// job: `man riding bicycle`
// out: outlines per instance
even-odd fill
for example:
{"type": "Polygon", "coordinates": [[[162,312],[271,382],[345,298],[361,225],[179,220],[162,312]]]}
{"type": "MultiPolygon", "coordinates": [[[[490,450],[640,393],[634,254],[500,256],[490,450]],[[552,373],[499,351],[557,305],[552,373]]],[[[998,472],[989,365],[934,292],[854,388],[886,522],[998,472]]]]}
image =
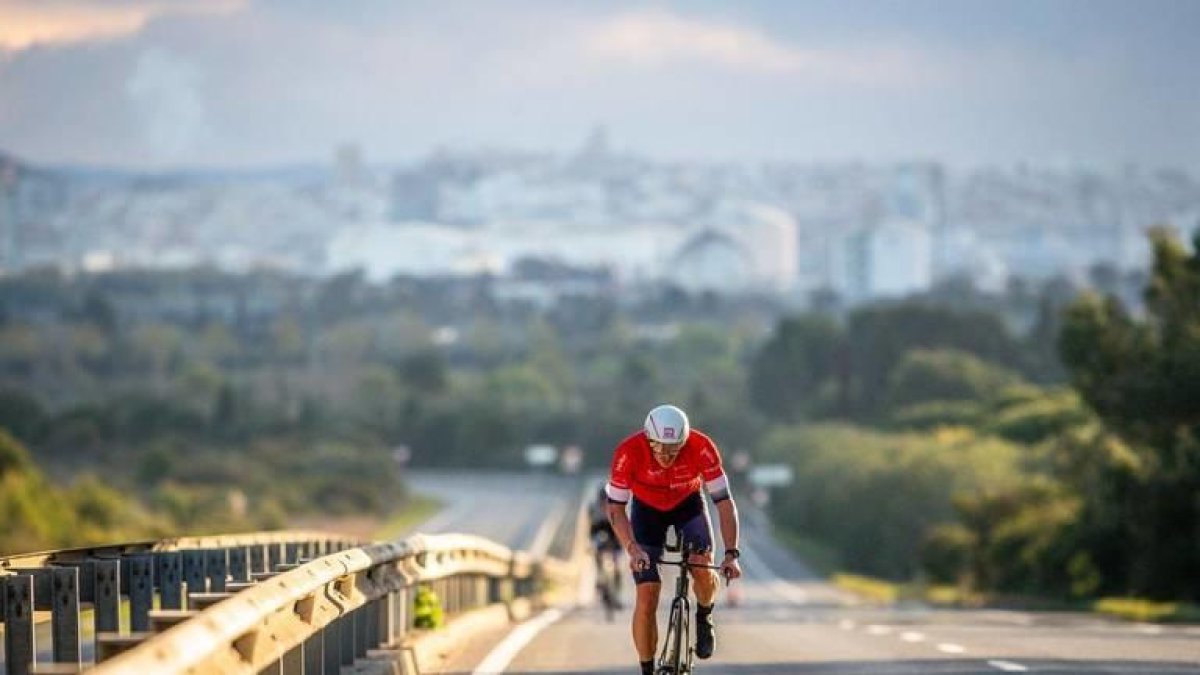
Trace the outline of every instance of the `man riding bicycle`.
{"type": "Polygon", "coordinates": [[[608,514],[607,481],[599,485],[592,501],[589,505],[589,536],[592,547],[597,575],[597,588],[606,596],[602,598],[608,608],[621,608],[620,593],[621,589],[620,558],[622,546],[614,530],[608,514]]]}
{"type": "MultiPolygon", "coordinates": [[[[739,531],[738,515],[716,445],[706,434],[691,428],[685,412],[672,405],[661,405],[650,411],[641,430],[622,441],[615,450],[607,491],[609,520],[629,559],[637,589],[631,632],[644,675],[653,675],[658,633],[656,613],[661,585],[657,562],[661,559],[668,529],[674,525],[691,563],[713,565],[713,540],[707,505],[701,492],[706,488],[717,507],[724,550],[721,572],[728,580],[741,577],[738,543],[739,531]]],[[[704,660],[712,656],[715,646],[713,611],[718,584],[712,569],[692,568],[696,602],[696,656],[704,660]]]]}

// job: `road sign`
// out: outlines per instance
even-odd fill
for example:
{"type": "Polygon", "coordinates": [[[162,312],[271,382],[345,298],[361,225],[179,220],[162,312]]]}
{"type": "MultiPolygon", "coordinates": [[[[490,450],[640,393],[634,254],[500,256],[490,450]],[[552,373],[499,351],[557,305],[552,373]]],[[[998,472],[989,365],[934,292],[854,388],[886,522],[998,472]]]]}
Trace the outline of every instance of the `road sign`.
{"type": "Polygon", "coordinates": [[[557,460],[558,452],[554,446],[543,444],[529,445],[525,450],[525,459],[528,464],[535,467],[541,467],[551,465],[557,460]]]}
{"type": "Polygon", "coordinates": [[[751,467],[748,473],[748,477],[751,484],[757,487],[780,487],[790,485],[794,479],[792,466],[784,464],[764,464],[751,467]]]}

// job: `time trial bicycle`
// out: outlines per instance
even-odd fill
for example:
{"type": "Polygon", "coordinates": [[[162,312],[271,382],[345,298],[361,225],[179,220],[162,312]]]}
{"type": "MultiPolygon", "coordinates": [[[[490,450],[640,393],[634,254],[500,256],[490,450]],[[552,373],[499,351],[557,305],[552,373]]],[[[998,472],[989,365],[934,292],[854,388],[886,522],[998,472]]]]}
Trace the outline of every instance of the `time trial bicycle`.
{"type": "MultiPolygon", "coordinates": [[[[690,546],[667,545],[667,552],[680,552],[679,560],[660,560],[658,564],[675,566],[679,567],[675,596],[672,601],[665,638],[655,671],[656,675],[692,675],[695,658],[693,633],[691,625],[691,602],[689,593],[692,569],[709,569],[720,570],[720,566],[689,562],[688,558],[693,551],[690,546]]],[[[726,585],[730,581],[726,577],[726,585]]]]}

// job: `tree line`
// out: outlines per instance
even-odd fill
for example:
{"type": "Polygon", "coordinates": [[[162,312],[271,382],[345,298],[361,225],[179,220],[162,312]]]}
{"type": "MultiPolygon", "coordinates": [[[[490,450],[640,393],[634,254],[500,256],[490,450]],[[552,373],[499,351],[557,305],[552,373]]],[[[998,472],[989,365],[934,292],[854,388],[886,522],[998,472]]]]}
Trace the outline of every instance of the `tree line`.
{"type": "Polygon", "coordinates": [[[0,551],[62,542],[87,521],[91,538],[125,536],[115,521],[140,531],[182,532],[278,524],[294,512],[359,513],[391,509],[407,494],[395,459],[401,446],[416,465],[517,468],[529,443],[580,446],[590,466],[606,466],[612,448],[657,402],[677,401],[732,454],[794,465],[797,485],[774,494],[770,512],[782,526],[820,544],[843,569],[899,579],[924,578],[992,591],[1082,597],[1111,592],[1195,599],[1196,473],[1194,379],[1198,263],[1186,247],[1160,232],[1144,301],[1134,304],[1096,293],[1077,296],[1060,280],[1036,290],[1017,284],[1001,297],[944,285],[923,296],[843,310],[792,313],[776,299],[693,295],[667,286],[621,296],[563,296],[550,306],[499,300],[488,279],[368,281],[354,273],[323,280],[227,275],[206,271],[67,278],[50,272],[0,280],[0,425],[10,431],[13,459],[5,490],[4,522],[36,521],[33,495],[49,495],[63,506],[56,525],[27,526],[20,537],[0,537],[0,551]],[[72,502],[90,490],[109,510],[72,502]],[[86,513],[127,514],[85,521],[86,513]]]}
{"type": "Polygon", "coordinates": [[[1013,339],[992,316],[906,304],[861,310],[841,324],[810,315],[782,321],[751,364],[750,395],[777,423],[764,438],[759,456],[794,465],[798,484],[776,495],[775,515],[787,527],[828,547],[837,561],[855,570],[900,580],[923,578],[984,591],[1076,598],[1110,594],[1193,601],[1200,599],[1200,500],[1200,426],[1200,237],[1189,248],[1164,229],[1153,232],[1154,263],[1137,313],[1113,296],[1085,291],[1054,316],[1056,329],[1034,328],[1027,341],[1052,333],[1061,366],[1044,361],[1045,350],[1013,339]],[[1057,385],[1045,375],[1058,368],[1067,378],[1057,385]]]}

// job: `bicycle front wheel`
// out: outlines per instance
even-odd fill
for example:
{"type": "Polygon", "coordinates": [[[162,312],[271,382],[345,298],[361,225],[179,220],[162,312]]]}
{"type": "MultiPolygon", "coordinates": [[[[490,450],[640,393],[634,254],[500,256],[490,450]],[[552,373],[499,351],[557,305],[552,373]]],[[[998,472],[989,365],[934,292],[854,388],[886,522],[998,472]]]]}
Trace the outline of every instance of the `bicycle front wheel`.
{"type": "Polygon", "coordinates": [[[676,597],[671,607],[667,638],[664,648],[666,655],[663,663],[671,669],[667,671],[673,675],[682,675],[687,662],[686,656],[688,647],[687,635],[688,631],[688,619],[686,602],[676,597]]]}

